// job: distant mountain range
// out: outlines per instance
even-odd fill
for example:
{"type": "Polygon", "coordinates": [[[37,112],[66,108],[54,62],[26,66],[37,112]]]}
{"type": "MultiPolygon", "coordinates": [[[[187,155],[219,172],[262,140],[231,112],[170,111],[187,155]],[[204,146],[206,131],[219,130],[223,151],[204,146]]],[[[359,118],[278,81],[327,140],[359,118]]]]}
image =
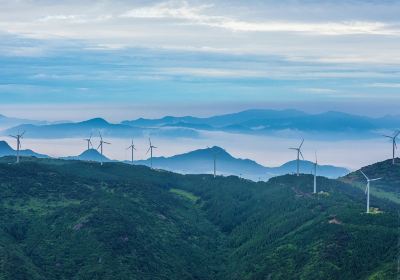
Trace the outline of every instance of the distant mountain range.
{"type": "MultiPolygon", "coordinates": [[[[252,160],[235,158],[223,149],[219,147],[211,147],[213,148],[200,149],[187,153],[170,157],[153,157],[153,167],[184,174],[209,174],[213,172],[213,161],[214,155],[216,155],[217,173],[224,175],[234,175],[253,180],[263,180],[280,175],[293,173],[296,172],[297,165],[297,161],[291,161],[277,167],[265,167],[252,160]]],[[[330,178],[337,178],[345,175],[350,172],[345,168],[326,165],[318,166],[318,175],[330,178]]],[[[313,171],[313,163],[309,161],[300,161],[300,173],[309,174],[313,171]]],[[[150,166],[150,159],[137,161],[136,160],[135,164],[145,165],[150,166]]]]}
{"type": "MultiPolygon", "coordinates": [[[[0,157],[7,156],[14,156],[16,155],[16,151],[12,148],[10,146],[6,141],[0,141],[0,157]]],[[[43,154],[40,154],[28,149],[24,149],[26,150],[20,150],[20,155],[23,156],[33,156],[39,158],[48,158],[48,156],[43,154]]]]}
{"type": "Polygon", "coordinates": [[[9,117],[5,116],[0,114],[0,128],[6,128],[23,124],[31,124],[42,125],[49,124],[45,121],[40,121],[34,120],[24,119],[9,117]]]}
{"type": "Polygon", "coordinates": [[[136,120],[121,122],[124,124],[134,126],[141,126],[164,127],[168,126],[179,127],[184,127],[209,130],[217,130],[237,132],[259,132],[257,133],[287,130],[296,130],[308,132],[316,132],[320,131],[331,132],[352,132],[371,131],[383,129],[397,129],[400,125],[400,116],[387,116],[379,118],[373,118],[332,111],[318,114],[309,114],[301,111],[293,110],[249,110],[241,112],[205,118],[198,118],[189,116],[185,117],[175,117],[169,116],[159,119],[145,119],[141,118],[136,120]]]}
{"type": "Polygon", "coordinates": [[[51,138],[55,139],[60,138],[68,138],[87,137],[91,134],[96,135],[101,131],[103,136],[124,138],[139,137],[149,134],[170,137],[194,137],[199,135],[195,130],[186,128],[150,128],[136,127],[131,125],[123,124],[112,124],[101,118],[96,118],[85,121],[51,124],[46,125],[24,124],[1,131],[3,135],[14,134],[20,131],[26,131],[26,136],[33,138],[51,138]]]}
{"type": "Polygon", "coordinates": [[[118,124],[112,124],[101,118],[97,118],[75,123],[70,122],[51,124],[30,123],[20,125],[4,130],[1,134],[5,135],[23,130],[27,132],[27,137],[38,138],[62,138],[85,137],[92,132],[97,134],[100,129],[104,135],[111,137],[126,137],[141,136],[150,134],[168,137],[197,137],[200,131],[218,131],[253,134],[268,134],[289,131],[295,131],[307,133],[314,133],[323,132],[320,137],[324,137],[325,134],[332,134],[344,138],[373,136],[383,130],[392,130],[400,127],[400,116],[387,116],[379,118],[374,118],[354,115],[338,112],[328,112],[317,114],[310,114],[295,110],[248,110],[236,113],[203,118],[189,116],[181,117],[168,116],[160,119],[139,119],[128,121],[124,121],[118,124]]]}
{"type": "MultiPolygon", "coordinates": [[[[209,174],[213,172],[213,159],[215,154],[217,161],[217,173],[220,175],[234,175],[253,180],[263,180],[280,175],[294,173],[296,170],[296,161],[291,161],[278,167],[265,167],[252,160],[246,159],[235,158],[223,149],[219,147],[214,147],[210,148],[196,150],[191,152],[170,157],[153,157],[153,167],[184,174],[209,174]]],[[[89,149],[79,155],[60,158],[66,160],[75,160],[103,162],[109,162],[114,161],[102,155],[95,149],[89,149]]],[[[350,171],[344,168],[326,165],[322,165],[318,167],[318,175],[330,178],[337,178],[346,175],[350,171]]],[[[9,146],[5,141],[0,141],[0,156],[13,156],[17,152],[9,146]]],[[[313,169],[313,163],[308,161],[300,161],[300,171],[308,175],[313,169]]],[[[40,158],[46,158],[49,156],[36,153],[31,150],[20,150],[21,156],[34,156],[40,158]]],[[[150,165],[150,159],[133,162],[137,165],[150,165]]],[[[125,163],[131,164],[131,162],[125,161],[125,163]]]]}

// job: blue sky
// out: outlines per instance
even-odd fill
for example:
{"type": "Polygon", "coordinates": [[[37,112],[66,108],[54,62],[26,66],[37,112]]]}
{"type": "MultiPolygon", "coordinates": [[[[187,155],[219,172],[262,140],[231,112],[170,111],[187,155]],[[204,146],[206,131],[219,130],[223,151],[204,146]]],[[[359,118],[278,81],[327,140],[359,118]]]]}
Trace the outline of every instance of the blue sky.
{"type": "Polygon", "coordinates": [[[307,111],[338,110],[373,115],[396,114],[400,103],[400,1],[288,1],[45,1],[0,1],[0,83],[1,113],[30,117],[58,119],[76,119],[99,115],[116,119],[132,118],[142,116],[154,117],[166,114],[180,115],[189,114],[204,115],[221,113],[250,108],[282,108],[293,107],[307,111]]]}

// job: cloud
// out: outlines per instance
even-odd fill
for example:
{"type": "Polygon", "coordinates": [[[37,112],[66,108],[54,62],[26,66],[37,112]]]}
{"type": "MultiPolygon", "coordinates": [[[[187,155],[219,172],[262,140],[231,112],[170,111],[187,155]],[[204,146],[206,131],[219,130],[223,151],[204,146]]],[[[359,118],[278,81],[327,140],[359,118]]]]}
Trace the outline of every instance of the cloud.
{"type": "Polygon", "coordinates": [[[317,94],[324,94],[333,95],[337,93],[338,91],[338,90],[327,88],[300,88],[299,91],[308,93],[317,94]]]}
{"type": "Polygon", "coordinates": [[[222,28],[237,32],[300,32],[324,35],[340,35],[363,34],[396,35],[400,35],[399,30],[393,29],[388,25],[382,22],[352,21],[329,22],[317,23],[310,22],[270,21],[246,21],[226,16],[220,16],[210,15],[206,13],[209,9],[214,7],[214,5],[207,5],[191,6],[185,1],[170,1],[150,6],[136,8],[128,11],[119,16],[126,18],[139,18],[154,19],[167,18],[187,21],[188,23],[208,26],[222,28]]]}
{"type": "Polygon", "coordinates": [[[367,87],[385,88],[400,88],[400,83],[371,83],[373,84],[368,84],[367,87]]]}

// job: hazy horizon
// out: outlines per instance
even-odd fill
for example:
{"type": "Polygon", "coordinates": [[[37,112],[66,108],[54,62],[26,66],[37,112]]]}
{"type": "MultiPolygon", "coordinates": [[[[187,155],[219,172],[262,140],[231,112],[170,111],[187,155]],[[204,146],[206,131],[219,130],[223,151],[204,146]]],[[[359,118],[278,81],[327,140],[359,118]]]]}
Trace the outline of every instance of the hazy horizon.
{"type": "Polygon", "coordinates": [[[373,116],[398,113],[399,94],[400,4],[396,1],[291,1],[228,1],[222,0],[198,1],[194,0],[136,1],[24,1],[1,1],[0,22],[0,61],[2,65],[0,89],[1,104],[0,111],[8,115],[57,120],[67,119],[74,120],[100,116],[114,121],[129,118],[188,114],[203,115],[219,114],[257,107],[268,108],[295,108],[307,111],[335,110],[373,116]]]}
{"type": "MultiPolygon", "coordinates": [[[[7,116],[48,121],[80,121],[101,117],[112,123],[140,118],[160,118],[166,116],[212,116],[252,109],[295,109],[310,113],[336,111],[371,117],[399,115],[400,63],[400,3],[396,1],[329,0],[325,1],[269,1],[186,0],[82,1],[0,1],[0,62],[3,66],[0,72],[0,113],[7,116]]],[[[287,149],[288,142],[297,142],[301,135],[271,139],[248,135],[203,134],[202,138],[186,140],[166,141],[160,155],[169,155],[216,144],[230,150],[235,156],[252,158],[266,165],[277,165],[293,157],[287,149]],[[284,143],[279,149],[282,153],[262,154],[256,153],[264,141],[270,145],[284,143]],[[244,145],[232,145],[232,137],[254,144],[252,150],[244,145]]],[[[312,138],[306,142],[325,151],[321,159],[329,163],[355,168],[385,158],[390,151],[384,139],[376,139],[332,141],[331,146],[326,146],[328,142],[312,138]]],[[[57,155],[67,154],[63,149],[44,148],[49,142],[26,138],[26,143],[41,152],[57,155]]],[[[125,155],[113,150],[114,146],[110,148],[110,156],[121,160],[125,155]]],[[[78,152],[75,145],[70,155],[78,152]]],[[[66,139],[65,144],[69,148],[71,144],[66,139]]]]}

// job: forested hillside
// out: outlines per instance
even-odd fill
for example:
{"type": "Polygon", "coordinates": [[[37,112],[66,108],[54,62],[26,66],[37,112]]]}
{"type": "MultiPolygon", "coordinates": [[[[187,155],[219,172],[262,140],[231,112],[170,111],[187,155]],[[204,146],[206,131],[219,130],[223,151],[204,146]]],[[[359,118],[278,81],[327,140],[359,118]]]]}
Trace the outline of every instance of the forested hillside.
{"type": "MultiPolygon", "coordinates": [[[[371,192],[377,196],[388,199],[400,203],[400,159],[396,157],[396,164],[392,165],[392,159],[387,160],[380,162],[375,163],[368,166],[363,167],[362,170],[370,179],[381,178],[380,180],[371,183],[371,192]]],[[[364,189],[366,185],[366,180],[360,171],[355,171],[340,179],[344,182],[349,183],[364,189]]]]}
{"type": "Polygon", "coordinates": [[[47,159],[24,159],[20,165],[10,164],[13,158],[1,158],[0,163],[0,279],[396,279],[396,265],[398,230],[397,205],[385,200],[374,199],[383,213],[371,215],[364,214],[364,192],[345,183],[318,177],[320,194],[312,195],[312,177],[308,175],[298,177],[290,175],[273,178],[267,183],[256,183],[235,177],[214,177],[207,175],[180,175],[164,171],[118,163],[106,163],[102,166],[96,163],[47,159]]]}

